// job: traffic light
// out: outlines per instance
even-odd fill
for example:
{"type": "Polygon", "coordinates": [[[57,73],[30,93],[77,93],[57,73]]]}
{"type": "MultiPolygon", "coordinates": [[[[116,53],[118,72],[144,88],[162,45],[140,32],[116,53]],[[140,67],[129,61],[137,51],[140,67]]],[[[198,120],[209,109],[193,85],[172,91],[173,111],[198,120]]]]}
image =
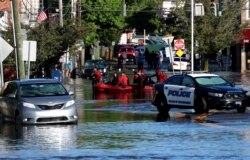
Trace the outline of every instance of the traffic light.
{"type": "Polygon", "coordinates": [[[217,15],[217,5],[215,1],[213,0],[211,0],[210,5],[210,7],[211,13],[215,15],[216,17],[217,15]]]}

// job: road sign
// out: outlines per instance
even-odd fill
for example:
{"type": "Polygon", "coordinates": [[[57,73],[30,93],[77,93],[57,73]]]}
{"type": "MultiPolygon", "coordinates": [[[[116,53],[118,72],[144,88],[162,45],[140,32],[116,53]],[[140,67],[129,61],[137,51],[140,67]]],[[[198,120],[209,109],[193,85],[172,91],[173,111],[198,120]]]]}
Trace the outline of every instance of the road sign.
{"type": "Polygon", "coordinates": [[[2,63],[6,58],[13,50],[14,48],[5,41],[5,40],[0,37],[0,85],[1,83],[0,87],[3,87],[4,85],[4,78],[3,71],[3,67],[2,63]]]}
{"type": "Polygon", "coordinates": [[[174,46],[175,50],[181,50],[185,49],[185,43],[184,39],[178,39],[174,40],[174,46]]]}
{"type": "Polygon", "coordinates": [[[14,48],[10,45],[2,38],[0,36],[0,56],[1,54],[0,61],[1,63],[5,60],[8,55],[12,52],[14,48]]]}
{"type": "Polygon", "coordinates": [[[177,56],[182,57],[183,53],[183,51],[182,50],[178,50],[176,53],[177,56]]]}
{"type": "Polygon", "coordinates": [[[23,60],[26,61],[36,61],[37,46],[37,42],[35,41],[23,41],[23,60]]]}
{"type": "Polygon", "coordinates": [[[35,41],[23,41],[23,61],[27,61],[28,62],[27,75],[26,74],[27,78],[30,76],[30,62],[32,61],[36,61],[37,44],[37,42],[35,41]]]}

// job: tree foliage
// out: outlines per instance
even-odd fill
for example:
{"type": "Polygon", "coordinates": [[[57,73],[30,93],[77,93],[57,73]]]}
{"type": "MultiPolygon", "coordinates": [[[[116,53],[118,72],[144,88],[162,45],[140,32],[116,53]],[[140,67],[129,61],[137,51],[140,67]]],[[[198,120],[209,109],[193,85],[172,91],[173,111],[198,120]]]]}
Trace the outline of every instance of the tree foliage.
{"type": "Polygon", "coordinates": [[[203,53],[201,54],[209,55],[215,53],[219,52],[218,51],[230,46],[234,43],[235,44],[240,32],[243,26],[245,25],[243,23],[240,27],[240,16],[243,2],[230,1],[230,2],[224,4],[224,8],[223,12],[221,16],[215,16],[211,11],[209,6],[210,4],[208,0],[204,1],[206,14],[202,17],[199,17],[195,23],[195,29],[196,27],[195,34],[195,38],[198,42],[199,46],[197,50],[198,53],[203,53]]]}
{"type": "Polygon", "coordinates": [[[157,7],[160,3],[162,1],[156,0],[145,0],[137,1],[130,0],[126,1],[127,7],[127,15],[126,22],[128,27],[131,28],[135,28],[139,33],[143,33],[145,29],[148,33],[158,32],[162,26],[162,23],[157,13],[158,12],[157,7]]]}
{"type": "Polygon", "coordinates": [[[97,30],[96,31],[96,37],[101,41],[101,45],[110,46],[112,41],[118,41],[120,37],[121,33],[125,31],[125,29],[130,29],[135,28],[138,32],[142,33],[144,29],[148,32],[153,32],[158,31],[162,23],[157,16],[157,6],[161,0],[142,0],[138,1],[126,0],[126,18],[122,14],[122,0],[116,1],[118,0],[84,0],[83,5],[84,3],[84,19],[85,23],[91,23],[95,25],[97,30]]]}
{"type": "Polygon", "coordinates": [[[37,41],[37,63],[33,64],[33,67],[38,68],[44,66],[48,67],[58,63],[58,62],[60,58],[65,52],[68,48],[73,46],[76,42],[77,40],[81,39],[84,31],[83,31],[81,27],[79,27],[68,21],[65,21],[64,26],[60,28],[59,24],[55,24],[53,27],[47,28],[46,28],[42,25],[36,28],[31,29],[28,34],[28,40],[33,40],[37,41]]]}
{"type": "MultiPolygon", "coordinates": [[[[210,0],[202,0],[200,1],[204,6],[205,12],[205,16],[194,17],[194,38],[197,43],[198,41],[198,46],[194,52],[199,53],[205,55],[206,57],[219,51],[229,46],[235,42],[244,24],[240,25],[240,16],[242,9],[243,4],[246,4],[242,1],[226,1],[223,5],[223,11],[221,16],[217,15],[216,17],[210,8],[210,0]]],[[[168,29],[169,27],[169,32],[173,34],[176,38],[184,38],[189,52],[191,48],[191,21],[190,4],[187,4],[183,7],[178,7],[172,12],[173,18],[172,23],[166,23],[168,29]]]]}
{"type": "Polygon", "coordinates": [[[94,36],[92,32],[92,37],[97,37],[99,38],[95,40],[99,40],[101,45],[107,46],[111,46],[112,42],[113,41],[117,41],[124,28],[125,24],[124,21],[124,17],[122,17],[121,11],[122,1],[112,0],[86,0],[83,2],[84,6],[84,19],[85,23],[89,23],[95,26],[96,32],[94,36]]]}

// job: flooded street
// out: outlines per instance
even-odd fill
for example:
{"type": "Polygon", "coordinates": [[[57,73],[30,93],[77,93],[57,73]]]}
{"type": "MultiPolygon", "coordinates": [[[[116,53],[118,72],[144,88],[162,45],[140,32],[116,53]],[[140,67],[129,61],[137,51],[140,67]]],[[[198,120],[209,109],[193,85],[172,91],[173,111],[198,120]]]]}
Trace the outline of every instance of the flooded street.
{"type": "MultiPolygon", "coordinates": [[[[75,92],[75,99],[78,105],[79,120],[78,125],[55,125],[25,126],[15,127],[15,125],[3,123],[0,124],[0,159],[92,159],[96,160],[109,159],[120,159],[125,160],[142,159],[151,160],[160,159],[179,160],[188,159],[192,160],[211,159],[244,160],[250,158],[250,108],[248,108],[245,114],[239,114],[236,110],[224,111],[211,110],[209,115],[195,115],[192,110],[185,110],[171,109],[169,119],[160,123],[157,119],[157,112],[150,102],[153,94],[148,93],[120,93],[105,95],[107,94],[93,94],[90,80],[75,79],[65,82],[66,88],[75,92]]],[[[248,89],[250,80],[249,76],[231,75],[223,74],[225,78],[235,82],[236,84],[248,89]]]]}

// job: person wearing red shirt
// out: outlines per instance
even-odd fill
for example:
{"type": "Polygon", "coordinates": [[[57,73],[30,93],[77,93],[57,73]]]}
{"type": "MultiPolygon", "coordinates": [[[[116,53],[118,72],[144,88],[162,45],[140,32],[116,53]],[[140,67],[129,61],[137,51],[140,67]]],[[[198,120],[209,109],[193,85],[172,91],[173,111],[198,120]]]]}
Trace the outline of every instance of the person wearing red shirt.
{"type": "Polygon", "coordinates": [[[94,83],[100,83],[102,78],[102,73],[101,72],[96,69],[98,68],[94,68],[93,73],[92,74],[94,83]]]}
{"type": "Polygon", "coordinates": [[[129,84],[129,79],[125,73],[122,73],[120,77],[117,85],[121,85],[124,86],[129,84]]]}
{"type": "Polygon", "coordinates": [[[157,76],[158,83],[163,83],[167,78],[167,74],[164,72],[159,72],[157,76]]]}
{"type": "Polygon", "coordinates": [[[157,83],[161,83],[164,82],[167,78],[167,73],[160,71],[160,70],[158,67],[155,71],[155,74],[149,77],[154,77],[155,75],[157,79],[157,83]]]}

